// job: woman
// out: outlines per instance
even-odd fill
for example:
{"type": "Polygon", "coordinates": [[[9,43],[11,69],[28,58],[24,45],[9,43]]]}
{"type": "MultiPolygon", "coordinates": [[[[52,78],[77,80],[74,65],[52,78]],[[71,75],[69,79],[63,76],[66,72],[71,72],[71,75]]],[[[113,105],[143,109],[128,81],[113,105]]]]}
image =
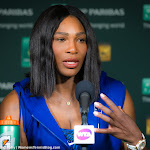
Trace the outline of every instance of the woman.
{"type": "Polygon", "coordinates": [[[65,6],[57,5],[49,8],[42,13],[36,22],[33,28],[30,39],[30,47],[31,69],[30,76],[22,81],[15,83],[13,91],[5,97],[1,105],[0,114],[0,119],[5,119],[6,115],[11,115],[13,119],[20,120],[20,130],[21,134],[20,143],[21,145],[46,146],[59,146],[60,149],[80,149],[80,145],[69,144],[73,142],[73,129],[75,125],[82,125],[79,103],[75,97],[75,88],[77,83],[82,80],[89,80],[95,87],[95,101],[89,106],[88,123],[94,125],[96,134],[96,143],[93,145],[89,145],[88,149],[99,149],[116,150],[121,148],[121,140],[127,141],[126,142],[123,147],[127,149],[126,144],[135,145],[143,138],[141,132],[135,123],[134,105],[130,96],[124,85],[120,82],[108,77],[105,72],[101,72],[101,66],[98,57],[98,46],[93,32],[88,21],[83,13],[79,10],[71,6],[65,6]],[[95,112],[94,104],[97,109],[95,112]]]}

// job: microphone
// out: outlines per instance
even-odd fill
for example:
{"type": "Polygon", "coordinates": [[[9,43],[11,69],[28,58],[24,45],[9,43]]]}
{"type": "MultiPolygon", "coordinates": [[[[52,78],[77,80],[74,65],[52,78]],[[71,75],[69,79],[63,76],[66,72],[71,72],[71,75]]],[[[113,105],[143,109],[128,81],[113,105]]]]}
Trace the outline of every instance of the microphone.
{"type": "Polygon", "coordinates": [[[88,111],[89,113],[89,108],[90,104],[94,101],[95,93],[95,89],[93,85],[90,81],[84,80],[78,83],[75,89],[75,94],[76,98],[79,102],[80,103],[81,111],[82,125],[76,125],[74,128],[74,143],[77,144],[81,144],[81,148],[82,150],[86,150],[88,149],[88,145],[86,144],[93,144],[95,143],[95,139],[94,126],[92,125],[88,125],[87,117],[88,111]]]}
{"type": "Polygon", "coordinates": [[[89,109],[90,104],[93,102],[95,95],[95,89],[93,85],[90,81],[86,80],[81,80],[83,81],[80,81],[77,85],[75,89],[75,95],[77,100],[79,101],[81,109],[82,119],[82,124],[84,125],[88,124],[87,121],[87,116],[89,109]]]}

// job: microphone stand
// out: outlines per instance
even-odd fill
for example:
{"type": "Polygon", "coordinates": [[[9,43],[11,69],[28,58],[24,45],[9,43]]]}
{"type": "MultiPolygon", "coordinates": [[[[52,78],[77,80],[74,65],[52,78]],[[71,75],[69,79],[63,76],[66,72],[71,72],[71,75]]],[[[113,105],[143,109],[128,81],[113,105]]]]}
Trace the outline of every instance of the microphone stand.
{"type": "MultiPolygon", "coordinates": [[[[87,113],[85,112],[86,113],[82,113],[82,125],[88,125],[87,118],[87,113]]],[[[82,146],[81,144],[81,150],[88,150],[88,145],[87,144],[83,144],[82,146]]]]}
{"type": "MultiPolygon", "coordinates": [[[[81,108],[80,113],[81,111],[82,125],[88,125],[87,116],[89,109],[90,102],[94,99],[95,95],[95,90],[94,85],[90,82],[86,80],[82,80],[84,81],[80,81],[77,85],[75,91],[75,93],[76,97],[80,103],[81,108]]],[[[81,150],[88,150],[88,144],[81,144],[81,150]]]]}
{"type": "MultiPolygon", "coordinates": [[[[82,116],[82,125],[88,125],[87,117],[88,111],[89,113],[89,108],[88,108],[90,97],[89,93],[85,92],[84,92],[80,95],[80,99],[81,111],[80,109],[82,116]]],[[[88,150],[88,144],[82,144],[81,146],[81,150],[88,150]]]]}

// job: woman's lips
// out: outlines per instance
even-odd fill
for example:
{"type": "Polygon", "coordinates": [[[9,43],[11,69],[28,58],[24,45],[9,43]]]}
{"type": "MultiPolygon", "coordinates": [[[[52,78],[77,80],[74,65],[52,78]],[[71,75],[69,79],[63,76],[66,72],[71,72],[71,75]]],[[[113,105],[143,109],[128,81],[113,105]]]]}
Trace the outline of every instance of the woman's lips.
{"type": "Polygon", "coordinates": [[[63,61],[64,66],[68,68],[76,68],[78,66],[79,62],[79,60],[75,59],[70,59],[72,58],[68,59],[67,59],[63,61]]]}

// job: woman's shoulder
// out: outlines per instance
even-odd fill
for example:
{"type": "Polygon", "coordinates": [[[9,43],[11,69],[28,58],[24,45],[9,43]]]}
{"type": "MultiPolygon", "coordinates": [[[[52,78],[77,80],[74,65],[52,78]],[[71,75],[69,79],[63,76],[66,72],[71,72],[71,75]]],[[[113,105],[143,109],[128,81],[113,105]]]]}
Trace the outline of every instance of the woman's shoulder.
{"type": "Polygon", "coordinates": [[[7,115],[11,115],[12,119],[17,120],[19,120],[19,94],[21,93],[23,94],[25,88],[26,90],[28,83],[29,85],[29,78],[25,78],[25,79],[19,82],[16,82],[13,86],[13,90],[5,97],[0,105],[0,119],[5,119],[7,115]]]}
{"type": "Polygon", "coordinates": [[[17,92],[14,90],[13,90],[5,97],[0,105],[0,119],[5,119],[7,115],[11,115],[12,119],[17,120],[19,120],[19,100],[17,92]]]}
{"type": "Polygon", "coordinates": [[[13,86],[13,88],[17,93],[19,97],[25,95],[29,95],[30,94],[29,90],[30,91],[29,89],[30,85],[30,78],[26,78],[21,81],[20,82],[16,82],[13,86]]]}
{"type": "Polygon", "coordinates": [[[17,87],[25,89],[23,88],[29,88],[30,82],[30,78],[26,77],[28,78],[26,78],[18,82],[16,82],[13,86],[13,88],[17,87]]]}
{"type": "Polygon", "coordinates": [[[101,75],[101,79],[100,84],[101,84],[101,88],[105,88],[117,90],[121,88],[121,89],[126,90],[126,88],[124,84],[119,80],[113,78],[107,75],[106,72],[102,71],[101,75]]]}
{"type": "Polygon", "coordinates": [[[107,75],[105,72],[102,72],[101,76],[100,87],[101,92],[107,95],[110,99],[114,101],[116,105],[121,105],[122,107],[125,99],[126,93],[126,88],[124,84],[120,81],[108,76],[107,75]]]}

